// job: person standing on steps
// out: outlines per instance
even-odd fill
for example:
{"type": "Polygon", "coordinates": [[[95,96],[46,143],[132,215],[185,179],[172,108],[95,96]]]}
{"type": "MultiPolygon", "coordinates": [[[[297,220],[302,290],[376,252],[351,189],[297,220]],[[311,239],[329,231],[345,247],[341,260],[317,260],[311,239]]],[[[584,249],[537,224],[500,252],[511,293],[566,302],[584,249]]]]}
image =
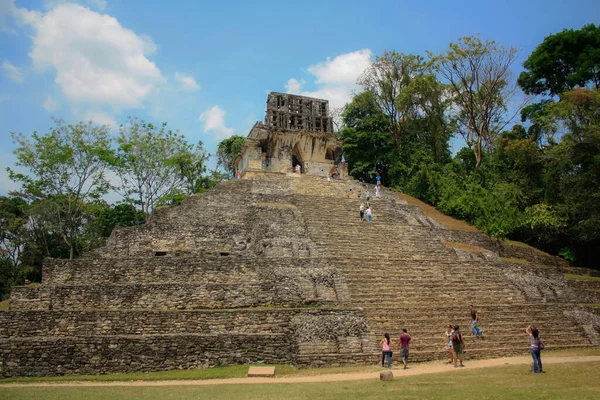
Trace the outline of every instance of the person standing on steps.
{"type": "Polygon", "coordinates": [[[479,317],[477,310],[472,306],[474,305],[470,305],[469,308],[471,315],[471,327],[473,335],[474,336],[478,337],[483,338],[483,334],[484,330],[478,327],[479,317]]]}
{"type": "Polygon", "coordinates": [[[364,221],[364,217],[365,209],[364,203],[361,203],[359,209],[360,219],[362,223],[364,221]]]}
{"type": "Polygon", "coordinates": [[[400,336],[399,340],[400,358],[402,361],[404,365],[404,369],[407,369],[407,365],[409,354],[409,345],[412,339],[410,335],[407,333],[407,329],[403,328],[402,331],[403,332],[400,336]]]}
{"type": "Polygon", "coordinates": [[[378,172],[376,177],[377,187],[380,187],[381,183],[381,177],[379,173],[378,172]]]}
{"type": "Polygon", "coordinates": [[[544,347],[540,339],[538,329],[531,325],[529,325],[525,331],[529,336],[530,340],[530,350],[533,360],[533,373],[543,373],[541,358],[541,351],[544,347]]]}
{"type": "Polygon", "coordinates": [[[238,169],[237,168],[236,175],[237,179],[239,180],[241,177],[241,171],[238,169]]]}
{"type": "Polygon", "coordinates": [[[453,325],[449,324],[448,324],[445,333],[444,331],[445,344],[446,342],[445,348],[448,352],[449,357],[449,361],[448,364],[455,364],[454,355],[452,344],[453,325]]]}
{"type": "Polygon", "coordinates": [[[375,189],[375,197],[376,199],[380,199],[381,197],[380,193],[380,189],[379,186],[375,186],[374,191],[375,189]]]}
{"type": "Polygon", "coordinates": [[[371,209],[367,204],[366,211],[367,222],[370,223],[372,222],[372,211],[371,209]]]}
{"type": "Polygon", "coordinates": [[[392,364],[392,360],[391,359],[393,354],[391,350],[393,344],[388,333],[384,333],[384,337],[380,342],[379,344],[382,348],[382,367],[385,367],[384,362],[387,357],[387,369],[391,369],[392,364]]]}
{"type": "Polygon", "coordinates": [[[366,201],[369,202],[370,200],[370,194],[368,190],[369,189],[366,189],[365,194],[366,201]]]}
{"type": "Polygon", "coordinates": [[[463,338],[458,325],[454,325],[454,330],[452,334],[452,344],[454,356],[454,367],[464,367],[463,362],[464,347],[464,343],[463,338]],[[457,362],[461,362],[458,365],[457,362]]]}

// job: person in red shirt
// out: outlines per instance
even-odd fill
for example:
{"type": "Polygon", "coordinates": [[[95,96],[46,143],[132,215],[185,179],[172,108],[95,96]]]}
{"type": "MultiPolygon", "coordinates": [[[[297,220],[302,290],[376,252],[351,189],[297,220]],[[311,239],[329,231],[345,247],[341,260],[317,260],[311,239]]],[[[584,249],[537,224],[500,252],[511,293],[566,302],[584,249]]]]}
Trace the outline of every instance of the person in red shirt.
{"type": "Polygon", "coordinates": [[[407,333],[407,329],[402,329],[402,333],[403,332],[400,336],[399,340],[400,358],[402,361],[404,365],[404,369],[407,369],[407,365],[409,354],[409,344],[412,340],[411,336],[407,333]]]}

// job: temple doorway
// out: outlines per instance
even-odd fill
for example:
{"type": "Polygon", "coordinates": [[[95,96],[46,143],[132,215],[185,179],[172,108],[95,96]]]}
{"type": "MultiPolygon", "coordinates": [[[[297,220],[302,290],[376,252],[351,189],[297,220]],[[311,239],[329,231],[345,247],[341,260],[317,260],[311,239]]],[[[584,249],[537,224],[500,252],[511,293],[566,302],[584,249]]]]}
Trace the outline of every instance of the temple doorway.
{"type": "Polygon", "coordinates": [[[303,160],[301,152],[299,146],[299,144],[296,144],[293,149],[292,152],[292,168],[294,172],[298,172],[297,166],[300,166],[299,171],[299,173],[303,173],[303,160]]]}

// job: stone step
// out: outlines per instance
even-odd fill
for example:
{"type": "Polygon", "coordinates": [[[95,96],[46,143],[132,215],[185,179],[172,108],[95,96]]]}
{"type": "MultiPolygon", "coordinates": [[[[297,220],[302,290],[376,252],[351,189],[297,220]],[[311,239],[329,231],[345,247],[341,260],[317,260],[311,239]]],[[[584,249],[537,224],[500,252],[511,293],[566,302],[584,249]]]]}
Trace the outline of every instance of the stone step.
{"type": "Polygon", "coordinates": [[[230,308],[269,306],[282,306],[315,305],[320,304],[329,305],[341,302],[330,296],[337,296],[333,288],[325,288],[316,294],[313,287],[300,298],[294,293],[278,293],[274,282],[247,282],[243,284],[238,283],[228,284],[148,284],[98,285],[47,286],[31,287],[14,287],[11,295],[10,308],[16,310],[83,310],[90,309],[119,310],[130,309],[134,310],[147,309],[172,310],[230,308]]]}
{"type": "Polygon", "coordinates": [[[0,338],[32,337],[95,336],[177,334],[191,333],[214,334],[257,334],[280,333],[291,334],[293,330],[292,323],[297,316],[336,318],[360,317],[362,313],[352,309],[320,308],[293,308],[283,309],[200,310],[174,311],[136,310],[111,311],[103,310],[68,311],[7,311],[0,313],[0,338]]]}
{"type": "Polygon", "coordinates": [[[161,371],[162,370],[207,368],[220,365],[243,364],[258,362],[270,363],[293,362],[294,353],[290,351],[292,344],[289,340],[289,335],[279,334],[175,334],[171,335],[136,335],[83,337],[27,338],[0,339],[0,352],[3,364],[0,374],[4,377],[23,376],[45,376],[75,374],[104,374],[108,373],[161,371]]]}

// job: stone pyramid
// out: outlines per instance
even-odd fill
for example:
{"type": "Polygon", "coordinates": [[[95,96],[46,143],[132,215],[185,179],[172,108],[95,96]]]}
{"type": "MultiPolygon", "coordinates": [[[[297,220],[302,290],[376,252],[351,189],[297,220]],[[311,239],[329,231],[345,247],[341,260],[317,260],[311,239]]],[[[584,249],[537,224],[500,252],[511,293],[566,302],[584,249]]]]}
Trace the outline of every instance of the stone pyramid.
{"type": "Polygon", "coordinates": [[[364,189],[359,182],[285,173],[266,173],[220,183],[214,190],[187,198],[182,205],[156,209],[145,226],[116,230],[104,248],[76,261],[46,259],[41,286],[14,287],[9,311],[0,312],[0,368],[2,376],[84,374],[200,368],[243,363],[289,363],[303,367],[378,363],[380,355],[376,342],[386,331],[396,338],[404,327],[413,337],[412,360],[439,360],[445,356],[443,333],[447,323],[460,324],[465,335],[467,357],[493,357],[525,352],[529,344],[523,330],[529,323],[538,326],[547,349],[598,345],[597,333],[574,303],[599,302],[585,297],[592,294],[571,288],[553,268],[539,268],[535,264],[561,264],[557,259],[532,251],[504,256],[533,259],[529,266],[498,257],[497,245],[480,233],[451,230],[387,189],[380,200],[371,200],[375,220],[370,224],[359,221],[357,191],[364,189]],[[470,337],[468,304],[477,306],[486,335],[483,340],[470,337]]]}

